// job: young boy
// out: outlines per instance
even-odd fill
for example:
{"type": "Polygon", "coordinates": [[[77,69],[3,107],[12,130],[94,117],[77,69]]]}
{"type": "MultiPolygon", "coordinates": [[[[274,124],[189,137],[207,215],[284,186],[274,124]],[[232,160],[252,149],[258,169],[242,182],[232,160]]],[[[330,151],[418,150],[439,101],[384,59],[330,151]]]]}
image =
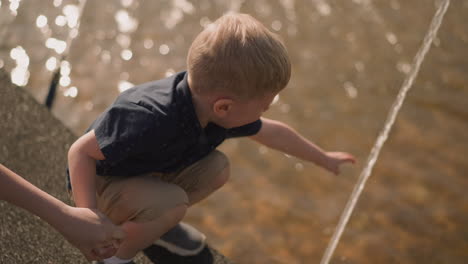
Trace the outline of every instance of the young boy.
{"type": "Polygon", "coordinates": [[[202,242],[204,237],[185,225],[177,225],[183,218],[188,208],[211,194],[225,184],[229,176],[229,159],[215,148],[227,138],[247,136],[267,146],[316,164],[337,174],[341,163],[355,161],[350,154],[339,152],[325,152],[284,124],[279,122],[260,117],[268,108],[274,98],[289,82],[291,67],[286,49],[279,38],[251,16],[243,14],[229,14],[221,17],[197,36],[190,48],[187,60],[188,70],[165,79],[144,84],[125,91],[117,99],[91,126],[88,131],[71,146],[69,153],[69,171],[74,200],[78,207],[97,208],[125,230],[127,236],[113,258],[107,259],[103,263],[129,263],[138,252],[156,241],[170,250],[185,255],[195,252],[190,246],[184,249],[186,241],[202,242]],[[163,239],[157,240],[164,234],[163,239]]]}

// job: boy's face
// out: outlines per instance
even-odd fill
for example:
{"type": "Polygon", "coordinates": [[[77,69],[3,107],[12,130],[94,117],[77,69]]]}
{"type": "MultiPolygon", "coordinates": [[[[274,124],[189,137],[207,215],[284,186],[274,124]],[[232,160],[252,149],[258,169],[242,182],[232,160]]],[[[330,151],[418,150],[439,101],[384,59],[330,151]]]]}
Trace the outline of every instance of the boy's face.
{"type": "Polygon", "coordinates": [[[235,100],[231,100],[228,106],[220,117],[216,123],[221,126],[226,128],[230,128],[237,127],[251,123],[259,119],[264,112],[266,112],[277,94],[278,93],[272,93],[257,99],[252,99],[247,101],[235,100]]]}

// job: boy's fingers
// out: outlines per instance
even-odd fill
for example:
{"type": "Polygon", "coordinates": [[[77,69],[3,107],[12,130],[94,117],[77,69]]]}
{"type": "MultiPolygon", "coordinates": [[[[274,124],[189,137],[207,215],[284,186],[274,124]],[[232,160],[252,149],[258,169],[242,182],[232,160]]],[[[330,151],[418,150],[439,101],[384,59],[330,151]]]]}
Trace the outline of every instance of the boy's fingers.
{"type": "Polygon", "coordinates": [[[110,247],[103,248],[99,248],[98,251],[98,256],[102,259],[108,258],[113,256],[117,252],[117,248],[116,248],[112,246],[108,246],[110,247]]]}
{"type": "Polygon", "coordinates": [[[115,240],[123,240],[126,236],[126,234],[121,227],[117,227],[113,230],[112,239],[115,240]]]}

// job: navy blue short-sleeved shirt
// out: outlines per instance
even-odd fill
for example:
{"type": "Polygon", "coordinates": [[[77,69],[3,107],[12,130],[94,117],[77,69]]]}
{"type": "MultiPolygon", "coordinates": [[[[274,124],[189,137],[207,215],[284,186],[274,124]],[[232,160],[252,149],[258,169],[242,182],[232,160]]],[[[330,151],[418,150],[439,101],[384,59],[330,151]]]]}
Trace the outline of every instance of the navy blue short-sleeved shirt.
{"type": "Polygon", "coordinates": [[[97,174],[105,176],[132,176],[150,172],[174,172],[184,168],[205,157],[226,139],[233,137],[250,136],[255,134],[261,129],[261,120],[236,128],[226,129],[210,122],[206,127],[202,128],[196,115],[188,85],[186,72],[181,72],[168,78],[136,86],[120,94],[114,103],[93,122],[88,131],[94,129],[99,146],[105,157],[105,160],[97,161],[96,168],[97,174]]]}

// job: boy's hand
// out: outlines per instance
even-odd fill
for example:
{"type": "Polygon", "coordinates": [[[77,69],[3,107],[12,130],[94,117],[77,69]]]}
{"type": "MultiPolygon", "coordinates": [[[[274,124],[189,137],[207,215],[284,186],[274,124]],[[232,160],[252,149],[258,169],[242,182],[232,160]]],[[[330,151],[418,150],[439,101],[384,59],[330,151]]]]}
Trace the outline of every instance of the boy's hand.
{"type": "Polygon", "coordinates": [[[125,233],[120,227],[116,226],[103,214],[96,209],[69,207],[66,209],[66,218],[62,227],[58,229],[67,240],[81,251],[88,260],[100,260],[114,256],[122,241],[125,237],[125,233]]]}
{"type": "Polygon", "coordinates": [[[326,156],[327,158],[325,164],[324,168],[337,175],[341,172],[340,171],[339,166],[344,163],[350,163],[354,164],[356,161],[355,157],[348,153],[342,152],[326,152],[326,156]]]}

